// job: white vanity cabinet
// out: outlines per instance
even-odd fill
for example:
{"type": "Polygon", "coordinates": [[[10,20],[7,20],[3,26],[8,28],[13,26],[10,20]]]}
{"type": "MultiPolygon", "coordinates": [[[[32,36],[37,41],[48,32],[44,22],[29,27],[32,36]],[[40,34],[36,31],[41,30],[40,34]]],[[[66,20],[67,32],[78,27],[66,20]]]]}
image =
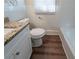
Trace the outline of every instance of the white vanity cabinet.
{"type": "Polygon", "coordinates": [[[25,40],[24,40],[17,42],[17,44],[15,44],[15,46],[11,48],[10,52],[6,55],[8,56],[5,56],[5,59],[26,59],[25,56],[26,58],[25,53],[26,55],[25,51],[26,53],[25,47],[26,49],[25,44],[25,40]]]}
{"type": "Polygon", "coordinates": [[[12,39],[9,43],[5,45],[4,49],[4,53],[5,59],[30,59],[30,58],[32,51],[31,39],[30,35],[29,31],[30,33],[29,29],[29,25],[25,28],[12,39]]]}

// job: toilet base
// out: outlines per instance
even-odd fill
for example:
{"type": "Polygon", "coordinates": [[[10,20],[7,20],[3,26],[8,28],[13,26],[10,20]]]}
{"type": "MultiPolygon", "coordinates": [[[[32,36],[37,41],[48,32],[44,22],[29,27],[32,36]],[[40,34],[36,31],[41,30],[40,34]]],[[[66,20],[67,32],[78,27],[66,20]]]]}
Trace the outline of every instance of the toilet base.
{"type": "Polygon", "coordinates": [[[37,39],[32,38],[32,47],[38,47],[42,45],[42,39],[41,38],[37,38],[37,39]]]}

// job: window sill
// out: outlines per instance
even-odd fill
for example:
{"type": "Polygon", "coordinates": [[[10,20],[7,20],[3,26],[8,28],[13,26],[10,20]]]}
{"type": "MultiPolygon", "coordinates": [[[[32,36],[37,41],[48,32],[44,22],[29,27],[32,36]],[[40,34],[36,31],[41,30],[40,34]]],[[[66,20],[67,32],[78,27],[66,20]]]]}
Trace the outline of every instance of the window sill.
{"type": "Polygon", "coordinates": [[[49,13],[45,12],[46,13],[42,12],[36,12],[37,15],[55,15],[57,13],[55,12],[47,12],[49,13]]]}

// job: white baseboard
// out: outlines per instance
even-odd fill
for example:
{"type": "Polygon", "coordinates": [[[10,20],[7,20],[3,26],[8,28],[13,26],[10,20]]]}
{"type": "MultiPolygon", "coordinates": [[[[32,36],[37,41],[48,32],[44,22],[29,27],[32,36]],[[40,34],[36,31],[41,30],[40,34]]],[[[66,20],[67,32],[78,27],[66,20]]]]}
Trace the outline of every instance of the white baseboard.
{"type": "Polygon", "coordinates": [[[58,31],[56,30],[46,30],[46,35],[58,35],[58,31]]]}
{"type": "Polygon", "coordinates": [[[67,58],[68,59],[75,59],[75,57],[72,53],[68,44],[65,38],[64,37],[63,33],[62,33],[60,29],[59,34],[60,38],[62,42],[62,45],[66,54],[67,58]]]}

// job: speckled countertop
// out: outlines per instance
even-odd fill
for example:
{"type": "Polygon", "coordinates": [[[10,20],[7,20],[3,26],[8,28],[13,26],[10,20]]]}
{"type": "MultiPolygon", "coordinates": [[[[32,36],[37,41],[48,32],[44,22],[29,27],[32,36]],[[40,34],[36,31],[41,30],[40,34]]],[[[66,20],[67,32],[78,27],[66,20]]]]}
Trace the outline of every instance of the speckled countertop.
{"type": "MultiPolygon", "coordinates": [[[[9,42],[20,32],[30,23],[28,21],[22,22],[18,22],[17,20],[16,25],[20,24],[18,25],[20,26],[16,26],[15,27],[15,22],[11,23],[13,27],[11,28],[11,26],[9,22],[7,26],[5,26],[4,31],[4,45],[5,45],[9,42]],[[8,26],[8,28],[6,27],[8,26]],[[7,32],[7,30],[8,30],[8,31],[7,32]],[[5,34],[5,32],[6,32],[6,33],[5,34]],[[14,26],[13,26],[13,25],[14,25],[14,26]]],[[[5,23],[5,25],[6,25],[6,24],[5,23]]]]}

